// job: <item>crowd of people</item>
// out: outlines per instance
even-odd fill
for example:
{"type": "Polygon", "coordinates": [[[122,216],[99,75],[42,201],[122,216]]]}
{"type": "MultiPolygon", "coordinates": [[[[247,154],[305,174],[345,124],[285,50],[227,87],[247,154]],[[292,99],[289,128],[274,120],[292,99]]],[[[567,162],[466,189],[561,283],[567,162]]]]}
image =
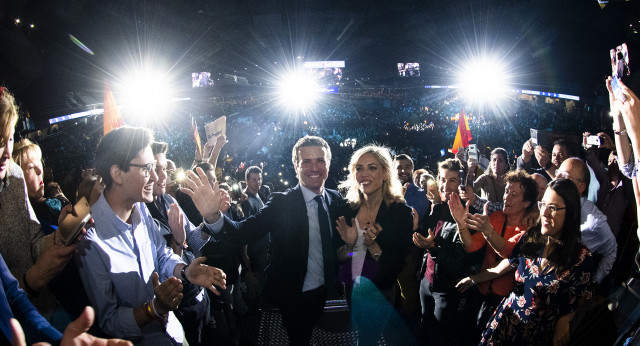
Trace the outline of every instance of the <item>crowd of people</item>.
{"type": "MultiPolygon", "coordinates": [[[[0,209],[4,232],[0,233],[0,269],[4,290],[0,301],[2,338],[7,342],[24,342],[169,345],[251,344],[251,337],[234,334],[237,317],[272,306],[279,311],[291,345],[323,344],[312,336],[328,299],[345,298],[358,344],[459,345],[565,345],[586,339],[595,344],[613,344],[616,326],[585,327],[583,316],[597,310],[596,297],[606,297],[631,275],[638,245],[636,157],[640,157],[640,99],[622,84],[624,98],[615,99],[608,82],[613,123],[594,127],[589,117],[579,117],[585,131],[611,126],[613,136],[598,132],[600,145],[588,145],[589,132],[574,134],[557,119],[574,118],[587,110],[561,104],[511,99],[504,108],[512,117],[471,109],[465,110],[472,133],[488,163],[486,168],[460,150],[456,155],[439,154],[450,145],[463,104],[460,99],[400,90],[339,96],[332,103],[318,105],[317,115],[289,122],[274,111],[256,111],[264,97],[218,100],[220,112],[230,112],[226,135],[216,136],[196,151],[186,120],[169,130],[157,124],[151,128],[124,126],[102,135],[98,117],[49,132],[46,137],[13,141],[19,111],[10,90],[0,88],[0,209]],[[70,238],[66,221],[78,219],[80,203],[90,205],[91,221],[77,223],[70,238]],[[549,143],[529,140],[530,127],[549,132],[549,143]],[[360,102],[366,97],[386,99],[390,105],[379,107],[360,102]]],[[[194,116],[199,125],[214,120],[208,115],[194,116]]]]}

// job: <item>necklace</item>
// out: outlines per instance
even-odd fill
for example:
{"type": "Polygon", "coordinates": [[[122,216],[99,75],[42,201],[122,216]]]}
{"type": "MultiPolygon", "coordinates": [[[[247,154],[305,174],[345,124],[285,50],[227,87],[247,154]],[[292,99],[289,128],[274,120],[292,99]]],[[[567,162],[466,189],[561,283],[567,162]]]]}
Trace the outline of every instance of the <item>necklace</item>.
{"type": "Polygon", "coordinates": [[[375,209],[370,209],[369,207],[364,204],[362,204],[360,209],[358,213],[358,217],[360,224],[364,225],[368,223],[372,224],[376,222],[375,221],[379,207],[373,208],[375,209]]]}

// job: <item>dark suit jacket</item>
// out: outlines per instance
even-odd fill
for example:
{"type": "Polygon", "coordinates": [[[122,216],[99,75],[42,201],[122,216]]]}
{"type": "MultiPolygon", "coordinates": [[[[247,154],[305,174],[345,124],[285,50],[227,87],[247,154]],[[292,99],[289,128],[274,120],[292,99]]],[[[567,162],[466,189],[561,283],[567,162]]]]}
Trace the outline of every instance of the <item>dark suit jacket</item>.
{"type": "MultiPolygon", "coordinates": [[[[257,213],[240,222],[234,222],[225,216],[223,228],[221,234],[215,235],[218,239],[237,245],[247,244],[263,237],[267,232],[271,232],[271,253],[270,262],[265,272],[265,281],[263,291],[264,298],[274,303],[285,302],[288,298],[301,294],[304,281],[307,271],[307,264],[309,253],[309,225],[306,206],[300,185],[281,193],[272,193],[264,207],[257,213]]],[[[338,247],[344,244],[335,227],[335,222],[345,204],[343,199],[337,191],[325,189],[332,229],[332,238],[334,247],[333,256],[335,262],[331,269],[337,278],[338,265],[336,255],[338,247]]]]}
{"type": "MultiPolygon", "coordinates": [[[[404,266],[404,259],[408,253],[412,245],[413,223],[412,211],[410,207],[404,203],[394,203],[388,206],[382,201],[376,217],[376,221],[383,229],[375,239],[382,251],[381,256],[377,264],[367,251],[365,262],[363,269],[362,276],[368,277],[381,290],[387,290],[393,287],[399,274],[404,266]],[[370,272],[372,265],[374,270],[370,272]]],[[[347,260],[343,265],[341,276],[347,285],[351,285],[351,260],[347,260]]],[[[356,217],[358,210],[350,209],[345,215],[345,219],[350,220],[356,217]]]]}

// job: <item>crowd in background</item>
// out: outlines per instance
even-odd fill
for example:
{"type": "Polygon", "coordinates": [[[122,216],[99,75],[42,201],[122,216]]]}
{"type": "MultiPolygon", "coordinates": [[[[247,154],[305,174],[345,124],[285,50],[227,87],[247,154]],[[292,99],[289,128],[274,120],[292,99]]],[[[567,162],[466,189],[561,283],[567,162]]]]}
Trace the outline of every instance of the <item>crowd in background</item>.
{"type": "MultiPolygon", "coordinates": [[[[204,125],[223,115],[227,115],[227,136],[235,139],[223,149],[220,165],[224,165],[224,172],[236,181],[242,180],[242,166],[260,165],[266,172],[267,180],[280,190],[288,188],[283,182],[293,183],[294,177],[288,169],[288,150],[298,138],[306,134],[324,137],[336,153],[329,179],[334,185],[345,175],[344,168],[353,149],[369,143],[387,144],[395,153],[405,153],[414,158],[417,166],[434,170],[438,161],[451,149],[457,128],[457,118],[463,111],[468,119],[473,141],[485,156],[495,147],[505,148],[509,153],[513,165],[523,143],[530,135],[531,128],[570,137],[579,142],[583,131],[598,133],[609,125],[601,121],[597,108],[579,103],[568,108],[564,100],[552,99],[548,104],[544,98],[521,99],[516,95],[500,104],[500,111],[476,106],[478,110],[466,105],[465,101],[448,93],[393,89],[392,97],[373,97],[364,92],[346,95],[330,95],[303,114],[291,115],[266,96],[246,95],[213,99],[209,102],[188,103],[168,119],[143,125],[153,128],[158,139],[169,143],[173,150],[168,154],[181,168],[191,164],[195,146],[191,129],[191,116],[195,119],[200,131],[201,138],[205,138],[204,125]]],[[[78,180],[84,168],[92,168],[92,153],[102,135],[102,116],[95,116],[56,125],[39,137],[28,136],[43,146],[48,167],[59,182],[78,180]]]]}

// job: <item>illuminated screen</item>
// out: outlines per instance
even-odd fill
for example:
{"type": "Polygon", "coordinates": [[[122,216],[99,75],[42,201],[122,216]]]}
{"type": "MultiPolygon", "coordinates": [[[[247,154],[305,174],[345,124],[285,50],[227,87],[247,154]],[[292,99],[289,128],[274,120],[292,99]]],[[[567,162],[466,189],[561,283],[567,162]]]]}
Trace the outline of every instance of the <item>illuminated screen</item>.
{"type": "Polygon", "coordinates": [[[314,79],[316,84],[321,87],[331,87],[340,85],[342,78],[343,70],[345,66],[345,61],[312,61],[310,62],[305,62],[304,65],[305,71],[314,79]]]}
{"type": "Polygon", "coordinates": [[[399,63],[397,64],[398,70],[398,76],[405,77],[416,77],[420,76],[420,67],[419,63],[415,62],[413,63],[399,63]]]}
{"type": "Polygon", "coordinates": [[[214,82],[211,78],[211,73],[209,72],[195,72],[193,73],[192,74],[192,86],[193,88],[214,86],[214,82]]]}

